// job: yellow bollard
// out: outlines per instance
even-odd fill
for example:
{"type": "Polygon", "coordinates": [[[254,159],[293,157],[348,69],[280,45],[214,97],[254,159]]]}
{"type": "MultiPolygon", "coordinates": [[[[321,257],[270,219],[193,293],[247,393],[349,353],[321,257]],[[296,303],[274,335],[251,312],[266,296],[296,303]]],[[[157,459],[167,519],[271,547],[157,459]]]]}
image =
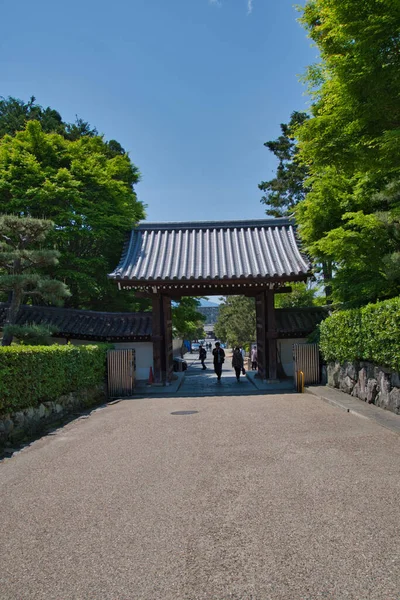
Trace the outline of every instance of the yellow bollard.
{"type": "Polygon", "coordinates": [[[302,371],[298,371],[297,374],[297,392],[302,393],[304,393],[304,374],[302,371]]]}

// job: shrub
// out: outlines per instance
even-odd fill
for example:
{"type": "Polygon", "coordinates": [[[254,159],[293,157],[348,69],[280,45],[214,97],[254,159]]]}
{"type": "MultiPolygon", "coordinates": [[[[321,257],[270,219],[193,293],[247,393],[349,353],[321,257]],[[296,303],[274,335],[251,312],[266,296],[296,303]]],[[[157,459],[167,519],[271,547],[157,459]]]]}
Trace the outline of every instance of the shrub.
{"type": "Polygon", "coordinates": [[[12,412],[35,406],[44,401],[54,401],[61,395],[98,385],[104,383],[106,374],[106,345],[54,346],[18,346],[0,347],[0,413],[12,412]]]}
{"type": "Polygon", "coordinates": [[[320,341],[321,351],[324,357],[328,362],[336,360],[340,362],[360,360],[366,360],[396,370],[400,370],[400,298],[395,298],[390,300],[370,305],[357,309],[338,311],[323,321],[320,325],[320,341]]]}

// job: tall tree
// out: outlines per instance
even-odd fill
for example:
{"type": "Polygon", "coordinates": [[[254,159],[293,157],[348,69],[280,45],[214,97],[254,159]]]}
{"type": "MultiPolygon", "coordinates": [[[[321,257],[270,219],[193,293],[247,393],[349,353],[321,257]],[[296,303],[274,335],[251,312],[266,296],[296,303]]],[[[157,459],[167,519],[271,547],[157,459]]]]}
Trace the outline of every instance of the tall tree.
{"type": "Polygon", "coordinates": [[[214,329],[217,338],[231,345],[242,345],[250,343],[256,339],[256,323],[255,304],[254,299],[243,296],[228,296],[225,301],[220,306],[218,320],[214,329]]]}
{"type": "Polygon", "coordinates": [[[45,249],[41,247],[46,238],[54,227],[52,222],[44,220],[18,217],[9,215],[1,215],[0,220],[0,290],[9,293],[10,301],[3,336],[2,345],[7,346],[11,344],[13,337],[13,330],[21,303],[26,296],[33,297],[39,297],[46,301],[55,302],[69,296],[69,290],[64,283],[45,276],[39,272],[45,267],[56,266],[59,254],[56,250],[45,249]]]}
{"type": "Polygon", "coordinates": [[[276,217],[284,216],[293,212],[293,208],[302,200],[304,199],[307,192],[307,187],[305,183],[308,174],[308,170],[306,166],[298,161],[298,148],[295,137],[297,128],[305,122],[309,117],[305,112],[292,112],[289,124],[280,124],[281,134],[276,140],[269,141],[264,144],[274,155],[279,161],[275,177],[268,181],[264,181],[259,184],[259,189],[265,193],[261,200],[267,207],[266,214],[276,217]]]}
{"type": "Polygon", "coordinates": [[[67,123],[63,121],[61,115],[55,110],[49,107],[45,108],[36,103],[36,98],[32,95],[28,102],[12,97],[5,98],[0,96],[0,137],[7,135],[14,135],[19,131],[23,130],[28,122],[34,120],[39,121],[43,130],[47,133],[58,133],[69,139],[73,140],[83,136],[93,136],[98,135],[97,129],[91,127],[90,124],[77,117],[75,123],[67,123]]]}
{"type": "Polygon", "coordinates": [[[320,51],[321,63],[310,67],[307,77],[313,97],[312,116],[295,131],[299,141],[299,160],[308,167],[310,191],[296,210],[301,236],[314,258],[331,262],[334,271],[333,292],[335,299],[351,303],[363,303],[400,292],[393,274],[394,262],[388,258],[388,252],[394,257],[396,253],[396,199],[388,203],[379,195],[400,177],[400,104],[400,5],[396,2],[345,0],[307,0],[301,19],[303,24],[320,51]]]}
{"type": "Polygon", "coordinates": [[[193,297],[183,297],[177,304],[172,307],[172,315],[173,331],[175,336],[184,340],[192,340],[205,337],[204,328],[203,328],[206,317],[197,310],[200,305],[200,300],[193,297]]]}
{"type": "Polygon", "coordinates": [[[45,133],[39,121],[28,121],[26,128],[13,137],[6,135],[0,141],[0,204],[3,211],[22,216],[51,219],[55,224],[55,228],[48,238],[49,247],[56,247],[60,254],[60,261],[54,272],[59,279],[65,281],[72,293],[66,304],[71,307],[98,310],[122,310],[130,308],[131,296],[118,291],[113,283],[107,279],[107,274],[113,270],[118,262],[126,234],[144,215],[143,204],[137,200],[134,185],[139,181],[139,171],[120,146],[111,147],[99,136],[82,136],[72,142],[59,134],[45,133]]]}

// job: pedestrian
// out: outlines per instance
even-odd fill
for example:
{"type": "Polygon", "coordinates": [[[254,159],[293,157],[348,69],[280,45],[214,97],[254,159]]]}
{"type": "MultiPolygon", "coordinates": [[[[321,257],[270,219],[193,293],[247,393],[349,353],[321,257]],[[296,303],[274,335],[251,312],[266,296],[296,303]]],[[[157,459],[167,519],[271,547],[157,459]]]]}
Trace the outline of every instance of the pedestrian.
{"type": "Polygon", "coordinates": [[[257,346],[253,346],[251,352],[251,358],[252,370],[257,370],[257,346]]]}
{"type": "Polygon", "coordinates": [[[215,347],[213,351],[213,356],[214,370],[217,376],[218,381],[221,381],[222,366],[224,362],[225,358],[225,354],[224,350],[220,347],[220,343],[216,341],[215,346],[215,347]]]}
{"type": "Polygon", "coordinates": [[[232,358],[232,366],[234,369],[236,374],[236,378],[239,383],[240,381],[240,375],[241,373],[245,373],[243,360],[243,356],[240,348],[236,347],[234,350],[232,358]]]}
{"type": "Polygon", "coordinates": [[[206,368],[206,367],[204,363],[205,360],[207,355],[205,348],[201,345],[200,344],[199,353],[199,359],[201,362],[204,371],[206,368]]]}
{"type": "Polygon", "coordinates": [[[245,357],[245,351],[243,347],[241,345],[239,349],[241,353],[243,360],[245,357]]]}

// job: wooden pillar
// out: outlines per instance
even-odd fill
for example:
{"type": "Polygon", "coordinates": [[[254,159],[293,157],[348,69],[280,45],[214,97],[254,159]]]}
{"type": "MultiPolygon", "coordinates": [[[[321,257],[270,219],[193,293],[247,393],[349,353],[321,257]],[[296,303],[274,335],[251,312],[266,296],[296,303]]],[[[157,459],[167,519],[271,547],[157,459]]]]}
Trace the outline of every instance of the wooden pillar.
{"type": "Polygon", "coordinates": [[[267,324],[266,332],[268,352],[268,380],[277,380],[277,336],[274,301],[274,290],[270,290],[265,293],[266,299],[266,326],[267,324]]]}
{"type": "Polygon", "coordinates": [[[162,297],[159,293],[152,296],[152,333],[153,351],[154,377],[155,383],[161,384],[163,381],[163,355],[165,354],[163,348],[164,343],[163,330],[163,304],[162,297]]]}
{"type": "Polygon", "coordinates": [[[267,376],[267,355],[266,332],[266,299],[265,292],[262,292],[256,295],[256,323],[257,345],[257,353],[258,375],[262,380],[266,380],[267,376]]]}
{"type": "Polygon", "coordinates": [[[155,383],[164,384],[172,380],[173,366],[172,329],[172,320],[171,301],[169,296],[155,293],[152,297],[152,335],[153,349],[154,375],[155,383]]]}
{"type": "Polygon", "coordinates": [[[172,325],[172,319],[171,298],[165,295],[163,298],[164,331],[164,346],[165,364],[163,373],[165,374],[165,382],[169,382],[172,380],[173,372],[173,348],[172,325]]]}

